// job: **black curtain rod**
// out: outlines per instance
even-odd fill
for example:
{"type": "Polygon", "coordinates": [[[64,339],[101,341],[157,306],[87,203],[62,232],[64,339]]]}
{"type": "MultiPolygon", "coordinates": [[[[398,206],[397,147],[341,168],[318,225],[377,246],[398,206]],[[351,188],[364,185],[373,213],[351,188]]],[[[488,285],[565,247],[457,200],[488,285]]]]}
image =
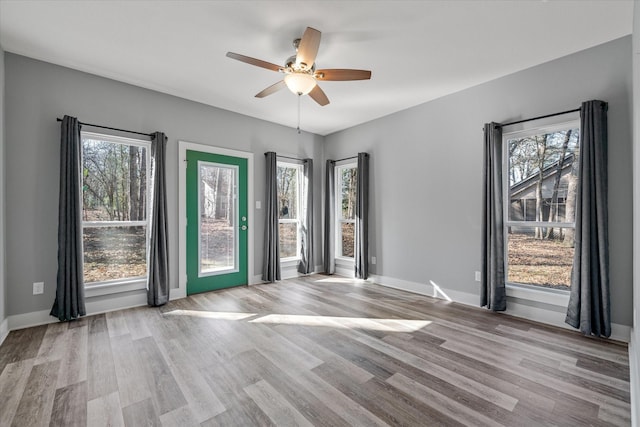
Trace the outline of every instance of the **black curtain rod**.
{"type": "Polygon", "coordinates": [[[550,114],[521,120],[503,124],[497,124],[501,127],[503,127],[517,124],[536,120],[546,118],[577,112],[581,111],[581,107],[576,109],[571,110],[550,114]]]}
{"type": "Polygon", "coordinates": [[[353,159],[357,159],[358,158],[357,154],[356,156],[353,156],[349,157],[336,160],[332,160],[333,163],[336,163],[342,161],[353,159]]]}
{"type": "MultiPolygon", "coordinates": [[[[302,162],[305,160],[299,158],[287,156],[281,155],[276,154],[276,157],[300,161],[302,162]]],[[[267,153],[264,154],[267,155],[267,153]]]]}
{"type": "MultiPolygon", "coordinates": [[[[281,155],[276,154],[276,157],[280,158],[284,158],[294,160],[301,161],[301,162],[305,160],[303,159],[292,157],[281,155]]],[[[269,152],[265,152],[264,155],[266,156],[268,153],[269,152]]]]}
{"type": "MultiPolygon", "coordinates": [[[[104,126],[92,124],[87,123],[79,122],[80,125],[84,125],[99,128],[112,130],[129,133],[134,134],[142,135],[150,137],[153,137],[153,134],[149,134],[140,132],[116,128],[104,126]]],[[[63,120],[57,117],[57,121],[60,122],[63,120]]]]}

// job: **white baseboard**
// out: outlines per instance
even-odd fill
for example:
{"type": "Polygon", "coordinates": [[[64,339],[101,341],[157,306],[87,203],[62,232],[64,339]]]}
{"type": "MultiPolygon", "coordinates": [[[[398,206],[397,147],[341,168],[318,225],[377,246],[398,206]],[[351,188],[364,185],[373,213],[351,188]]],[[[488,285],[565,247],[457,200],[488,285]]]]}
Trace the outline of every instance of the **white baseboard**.
{"type": "Polygon", "coordinates": [[[283,280],[295,278],[301,276],[301,275],[297,270],[297,265],[292,265],[288,266],[282,266],[281,269],[281,279],[283,280]]]}
{"type": "Polygon", "coordinates": [[[354,268],[347,268],[337,265],[336,264],[335,273],[335,274],[346,277],[350,278],[354,278],[355,277],[355,273],[353,269],[354,268]]]}
{"type": "Polygon", "coordinates": [[[182,288],[171,288],[169,296],[169,300],[171,301],[183,298],[187,297],[186,293],[186,289],[182,288]]]}
{"type": "Polygon", "coordinates": [[[381,285],[397,289],[442,299],[449,301],[457,302],[468,305],[477,306],[479,301],[479,297],[471,293],[462,292],[454,290],[450,290],[444,289],[432,281],[428,284],[408,281],[387,276],[371,275],[368,280],[381,285]]]}
{"type": "MultiPolygon", "coordinates": [[[[287,279],[304,276],[304,274],[297,272],[297,267],[293,270],[288,267],[281,267],[281,272],[282,280],[287,279]]],[[[249,285],[267,283],[262,280],[262,275],[254,275],[249,285]]],[[[313,274],[321,273],[325,272],[322,265],[316,265],[313,274]]]]}
{"type": "MultiPolygon", "coordinates": [[[[639,336],[638,331],[632,331],[631,338],[629,344],[630,381],[631,409],[631,423],[632,427],[640,427],[640,343],[638,340],[639,336]]],[[[637,329],[640,325],[635,325],[637,329]]]]}
{"type": "MultiPolygon", "coordinates": [[[[146,292],[139,292],[116,296],[112,298],[99,298],[95,300],[87,299],[86,304],[86,310],[87,316],[94,315],[124,309],[147,305],[146,292]]],[[[50,315],[50,309],[8,316],[6,320],[9,331],[35,326],[57,322],[60,320],[50,315]]],[[[178,299],[173,297],[170,299],[178,299]]]]}
{"type": "Polygon", "coordinates": [[[9,323],[8,318],[5,318],[0,324],[0,345],[2,345],[2,344],[8,335],[9,331],[9,323]]]}
{"type": "MultiPolygon", "coordinates": [[[[371,275],[369,280],[381,285],[393,288],[446,300],[476,307],[479,307],[479,295],[440,287],[440,286],[432,281],[428,284],[408,281],[386,276],[371,275]]],[[[514,302],[509,302],[508,309],[502,313],[570,330],[576,330],[565,323],[565,313],[546,309],[541,307],[534,307],[514,302]]],[[[625,342],[629,342],[631,330],[629,326],[612,323],[612,333],[610,339],[625,342]]]]}
{"type": "Polygon", "coordinates": [[[8,318],[9,328],[10,331],[51,323],[57,322],[59,320],[54,317],[50,315],[50,310],[42,310],[40,311],[32,312],[14,315],[10,315],[8,318]]]}

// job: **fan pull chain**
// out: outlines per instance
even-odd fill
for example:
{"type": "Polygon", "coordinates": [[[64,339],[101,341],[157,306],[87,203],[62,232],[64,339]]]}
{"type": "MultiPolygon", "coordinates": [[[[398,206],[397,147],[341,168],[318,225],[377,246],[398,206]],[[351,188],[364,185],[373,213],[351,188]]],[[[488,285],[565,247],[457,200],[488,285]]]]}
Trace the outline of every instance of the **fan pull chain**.
{"type": "Polygon", "coordinates": [[[298,94],[298,116],[297,133],[299,134],[301,133],[300,128],[300,124],[301,106],[301,94],[298,94]]]}

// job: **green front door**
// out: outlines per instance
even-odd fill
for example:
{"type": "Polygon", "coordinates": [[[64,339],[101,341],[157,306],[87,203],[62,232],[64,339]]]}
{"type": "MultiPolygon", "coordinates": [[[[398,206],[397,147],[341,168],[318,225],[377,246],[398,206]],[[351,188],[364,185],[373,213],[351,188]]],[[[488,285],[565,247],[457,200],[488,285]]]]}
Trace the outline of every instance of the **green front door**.
{"type": "Polygon", "coordinates": [[[187,294],[191,294],[248,284],[247,229],[248,202],[247,191],[247,159],[223,155],[187,150],[186,194],[187,218],[186,242],[187,246],[187,294]]]}

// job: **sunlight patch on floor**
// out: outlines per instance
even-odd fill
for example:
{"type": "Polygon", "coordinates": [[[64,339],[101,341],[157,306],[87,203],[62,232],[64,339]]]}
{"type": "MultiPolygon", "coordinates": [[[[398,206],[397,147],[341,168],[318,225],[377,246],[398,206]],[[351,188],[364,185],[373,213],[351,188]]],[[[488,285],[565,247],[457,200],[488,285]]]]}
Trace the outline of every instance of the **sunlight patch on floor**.
{"type": "Polygon", "coordinates": [[[179,309],[164,313],[166,315],[179,315],[197,317],[213,319],[222,320],[242,320],[256,315],[256,313],[227,312],[200,311],[196,310],[183,310],[179,309]]]}
{"type": "Polygon", "coordinates": [[[206,311],[177,309],[172,311],[164,313],[164,315],[171,316],[187,316],[218,320],[231,320],[235,321],[244,320],[252,317],[259,316],[248,323],[281,324],[290,325],[326,327],[340,329],[360,329],[389,332],[414,332],[427,326],[433,322],[425,320],[395,319],[364,318],[350,317],[341,317],[314,315],[269,314],[263,315],[256,313],[206,311]]]}
{"type": "Polygon", "coordinates": [[[431,323],[431,321],[419,320],[397,319],[386,319],[364,318],[341,317],[301,315],[271,314],[249,321],[253,323],[285,324],[307,326],[319,326],[343,329],[362,329],[391,332],[414,332],[425,327],[431,323]]]}
{"type": "Polygon", "coordinates": [[[360,280],[353,278],[349,278],[329,277],[331,278],[319,279],[315,280],[315,282],[320,283],[333,283],[342,284],[346,283],[351,284],[360,280]]]}

